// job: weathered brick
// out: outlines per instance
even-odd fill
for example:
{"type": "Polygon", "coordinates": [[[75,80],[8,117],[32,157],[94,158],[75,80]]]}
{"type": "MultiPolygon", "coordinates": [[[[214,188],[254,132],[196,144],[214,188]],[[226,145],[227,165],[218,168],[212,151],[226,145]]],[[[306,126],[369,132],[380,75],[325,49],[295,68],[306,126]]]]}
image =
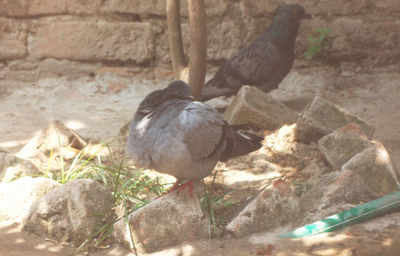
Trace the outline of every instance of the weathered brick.
{"type": "Polygon", "coordinates": [[[296,140],[308,143],[317,140],[336,129],[341,127],[351,122],[355,123],[361,126],[362,131],[366,134],[369,139],[373,136],[374,128],[361,119],[336,105],[318,96],[316,96],[310,104],[305,109],[301,117],[297,120],[296,127],[296,140]]]}
{"type": "Polygon", "coordinates": [[[331,48],[327,50],[327,56],[332,60],[340,61],[347,60],[352,61],[363,60],[367,60],[377,64],[385,64],[385,65],[397,63],[400,56],[400,49],[397,47],[400,43],[400,21],[376,21],[372,23],[367,23],[361,18],[356,19],[347,17],[342,17],[334,20],[330,25],[332,29],[332,37],[334,37],[331,48]]]}
{"type": "Polygon", "coordinates": [[[99,60],[120,61],[133,61],[137,63],[142,63],[148,61],[153,57],[154,39],[154,35],[150,23],[137,23],[117,22],[113,23],[97,22],[71,22],[59,21],[57,22],[41,24],[32,42],[31,49],[31,53],[34,57],[41,58],[49,57],[54,58],[64,58],[72,60],[99,61],[99,60]]]}
{"type": "Polygon", "coordinates": [[[323,176],[318,183],[317,183],[309,190],[303,194],[300,199],[300,208],[304,211],[319,211],[340,204],[352,204],[356,205],[370,201],[378,197],[364,182],[361,176],[357,172],[349,170],[345,170],[343,171],[338,171],[329,173],[323,176]]]}
{"type": "Polygon", "coordinates": [[[217,60],[228,59],[240,49],[246,42],[244,42],[240,28],[232,21],[228,21],[217,24],[208,23],[207,49],[207,60],[217,60]]]}
{"type": "MultiPolygon", "coordinates": [[[[145,0],[147,1],[139,0],[111,0],[107,1],[104,8],[105,12],[124,13],[129,13],[139,15],[155,15],[166,16],[166,0],[145,0]]],[[[228,4],[226,1],[212,0],[205,1],[206,9],[206,14],[209,16],[218,15],[222,15],[226,12],[228,4]]],[[[181,1],[181,15],[188,16],[188,8],[187,1],[181,1]]]]}
{"type": "Polygon", "coordinates": [[[0,15],[14,16],[18,17],[25,16],[38,15],[61,14],[92,14],[98,11],[102,4],[102,0],[93,0],[89,1],[75,0],[1,0],[0,5],[0,15]]]}
{"type": "Polygon", "coordinates": [[[23,58],[27,56],[27,50],[26,43],[27,37],[26,26],[22,22],[4,18],[0,18],[0,59],[12,59],[23,58]]]}
{"type": "Polygon", "coordinates": [[[29,0],[1,0],[0,3],[0,15],[13,16],[22,16],[26,15],[28,7],[29,7],[29,0]]]}
{"type": "Polygon", "coordinates": [[[231,233],[237,237],[242,237],[249,234],[262,231],[267,231],[279,226],[281,226],[288,223],[299,215],[299,204],[296,195],[291,190],[289,186],[281,180],[277,180],[271,185],[266,188],[254,199],[226,226],[225,230],[231,233]]]}
{"type": "Polygon", "coordinates": [[[318,141],[318,145],[320,150],[327,161],[335,170],[340,169],[342,165],[350,159],[356,154],[362,151],[367,148],[370,144],[369,140],[365,134],[361,130],[361,128],[358,124],[350,123],[325,136],[318,141]]]}
{"type": "Polygon", "coordinates": [[[348,161],[342,168],[342,170],[350,170],[358,173],[369,187],[372,190],[379,195],[384,195],[398,191],[400,188],[399,172],[394,165],[389,154],[383,145],[378,142],[374,142],[374,144],[363,151],[357,154],[348,161]]]}
{"type": "Polygon", "coordinates": [[[270,95],[265,93],[256,87],[246,85],[248,86],[242,86],[234,99],[224,114],[225,119],[227,120],[229,124],[234,125],[246,124],[250,123],[265,129],[274,129],[286,124],[291,124],[295,122],[298,114],[275,99],[270,95]]]}
{"type": "Polygon", "coordinates": [[[371,1],[365,0],[354,0],[350,1],[346,0],[339,0],[335,1],[327,0],[321,0],[317,2],[317,6],[320,8],[320,13],[329,13],[329,15],[348,15],[361,13],[360,12],[365,9],[368,9],[371,1]]]}
{"type": "Polygon", "coordinates": [[[92,14],[97,12],[101,6],[103,0],[92,0],[88,1],[76,0],[32,0],[27,11],[27,15],[36,15],[59,14],[66,14],[70,13],[79,14],[92,14]]]}

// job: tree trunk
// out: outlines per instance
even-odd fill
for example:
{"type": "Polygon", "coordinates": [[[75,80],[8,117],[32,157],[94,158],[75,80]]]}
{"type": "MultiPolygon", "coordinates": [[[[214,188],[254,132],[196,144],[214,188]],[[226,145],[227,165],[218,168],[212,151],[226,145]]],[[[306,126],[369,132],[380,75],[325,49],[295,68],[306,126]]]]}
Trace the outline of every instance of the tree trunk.
{"type": "Polygon", "coordinates": [[[179,80],[183,80],[186,82],[188,82],[187,76],[185,59],[184,54],[182,37],[181,28],[180,5],[180,0],[167,0],[167,20],[168,28],[169,42],[170,54],[174,72],[175,78],[179,80]]]}
{"type": "Polygon", "coordinates": [[[188,0],[189,12],[190,39],[189,66],[189,71],[186,66],[183,45],[181,29],[180,6],[180,0],[167,0],[167,17],[169,40],[170,52],[175,78],[187,82],[191,87],[191,93],[196,99],[200,99],[202,88],[204,83],[206,70],[207,40],[206,25],[205,0],[188,0]]]}
{"type": "Polygon", "coordinates": [[[204,0],[189,0],[189,12],[190,34],[190,44],[189,77],[189,83],[191,87],[191,93],[196,99],[200,99],[202,88],[204,84],[206,69],[207,45],[206,17],[205,8],[205,4],[204,0]]]}

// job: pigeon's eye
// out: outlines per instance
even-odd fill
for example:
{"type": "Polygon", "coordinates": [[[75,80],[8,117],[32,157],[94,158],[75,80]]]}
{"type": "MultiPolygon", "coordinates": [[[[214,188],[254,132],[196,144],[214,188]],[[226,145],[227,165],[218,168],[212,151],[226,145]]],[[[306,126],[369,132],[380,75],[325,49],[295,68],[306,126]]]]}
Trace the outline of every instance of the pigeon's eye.
{"type": "Polygon", "coordinates": [[[292,11],[294,12],[292,13],[297,15],[299,12],[299,10],[295,9],[292,11]]]}

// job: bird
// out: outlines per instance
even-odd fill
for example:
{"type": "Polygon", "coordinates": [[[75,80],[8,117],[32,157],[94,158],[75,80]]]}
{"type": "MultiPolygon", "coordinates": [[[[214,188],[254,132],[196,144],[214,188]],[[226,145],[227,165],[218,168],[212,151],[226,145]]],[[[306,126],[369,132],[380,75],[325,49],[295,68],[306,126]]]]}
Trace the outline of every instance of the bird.
{"type": "Polygon", "coordinates": [[[209,175],[219,161],[226,161],[231,158],[249,153],[262,147],[263,137],[252,133],[234,130],[224,119],[218,111],[203,102],[195,101],[191,94],[189,85],[181,80],[174,80],[166,88],[153,91],[145,97],[138,107],[129,128],[129,132],[126,145],[126,154],[133,159],[137,167],[151,169],[174,176],[177,180],[170,190],[171,191],[188,184],[191,195],[193,191],[193,182],[197,179],[201,179],[209,175]]]}
{"type": "Polygon", "coordinates": [[[258,87],[266,93],[277,88],[282,79],[288,74],[292,66],[294,59],[294,47],[301,20],[305,18],[311,18],[311,15],[306,13],[303,7],[298,4],[279,5],[272,23],[267,30],[248,45],[241,49],[228,60],[205,85],[199,100],[206,101],[215,97],[232,95],[236,93],[242,85],[250,85],[258,87]]]}

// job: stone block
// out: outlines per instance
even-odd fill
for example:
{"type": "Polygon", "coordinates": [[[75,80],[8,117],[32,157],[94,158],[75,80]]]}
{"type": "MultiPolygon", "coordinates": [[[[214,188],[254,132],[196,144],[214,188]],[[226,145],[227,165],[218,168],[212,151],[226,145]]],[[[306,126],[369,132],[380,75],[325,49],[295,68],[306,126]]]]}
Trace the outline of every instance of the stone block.
{"type": "Polygon", "coordinates": [[[256,87],[250,86],[242,86],[236,96],[227,109],[224,114],[225,119],[229,124],[234,125],[248,124],[249,123],[265,129],[273,129],[278,128],[286,124],[291,124],[297,121],[297,113],[290,109],[275,99],[270,95],[265,93],[256,87]]]}
{"type": "MultiPolygon", "coordinates": [[[[175,191],[159,198],[134,212],[129,215],[128,219],[133,240],[136,249],[138,253],[144,253],[151,252],[186,241],[196,240],[208,237],[207,226],[207,222],[197,197],[190,194],[188,188],[181,191],[175,191]]],[[[122,219],[114,224],[114,237],[125,247],[130,249],[130,234],[127,230],[125,220],[122,219]]]]}
{"type": "Polygon", "coordinates": [[[373,142],[375,143],[363,151],[355,155],[346,163],[342,166],[342,170],[351,170],[361,176],[364,182],[371,190],[380,195],[383,195],[396,192],[400,189],[399,173],[393,163],[389,154],[383,145],[378,142],[373,142]]]}
{"type": "Polygon", "coordinates": [[[27,36],[26,25],[22,22],[17,20],[13,20],[4,18],[0,18],[0,59],[4,60],[5,59],[14,59],[23,58],[27,56],[27,45],[26,47],[27,36]]]}
{"type": "Polygon", "coordinates": [[[88,143],[75,132],[67,127],[60,121],[55,120],[50,122],[46,128],[38,132],[17,154],[18,157],[25,158],[29,158],[37,156],[40,154],[48,154],[52,151],[56,152],[63,148],[71,148],[79,150],[83,149],[88,143]]]}
{"type": "Polygon", "coordinates": [[[342,0],[335,1],[335,2],[327,0],[321,0],[320,2],[319,0],[317,5],[320,9],[320,13],[327,13],[328,11],[328,15],[352,15],[361,13],[364,10],[369,8],[370,6],[370,1],[366,0],[356,0],[352,1],[342,0]]]}
{"type": "Polygon", "coordinates": [[[57,182],[43,177],[34,178],[26,176],[8,183],[0,183],[0,199],[1,203],[0,212],[0,221],[1,225],[23,224],[29,216],[30,209],[36,200],[40,198],[50,191],[61,185],[57,182]]]}
{"type": "Polygon", "coordinates": [[[299,207],[298,200],[295,194],[291,191],[290,187],[281,180],[277,180],[271,185],[266,188],[253,200],[226,226],[225,230],[237,237],[242,237],[249,234],[263,231],[267,231],[286,224],[298,216],[299,212],[299,207]]]}
{"type": "Polygon", "coordinates": [[[2,0],[0,6],[0,15],[13,16],[17,17],[28,16],[44,15],[59,14],[92,14],[97,12],[101,6],[102,0],[85,1],[77,0],[2,0]]]}
{"type": "Polygon", "coordinates": [[[373,192],[364,182],[362,177],[357,172],[349,170],[345,170],[343,171],[337,171],[326,174],[309,190],[300,196],[300,207],[302,211],[319,211],[331,208],[335,208],[336,205],[350,204],[355,205],[361,204],[375,199],[379,196],[373,192]]]}
{"type": "Polygon", "coordinates": [[[101,0],[82,1],[80,0],[35,0],[31,1],[27,10],[27,15],[41,15],[62,14],[93,14],[99,11],[100,8],[103,1],[101,0]]]}
{"type": "Polygon", "coordinates": [[[0,181],[3,182],[9,182],[19,177],[29,175],[39,174],[38,168],[34,165],[31,161],[16,157],[15,155],[7,153],[0,152],[0,181]]]}
{"type": "MultiPolygon", "coordinates": [[[[104,8],[105,12],[124,13],[129,13],[139,15],[151,15],[166,16],[166,11],[167,1],[163,0],[150,0],[146,1],[140,0],[111,0],[107,1],[104,8]]],[[[226,12],[228,3],[224,1],[212,0],[205,1],[206,8],[206,12],[207,16],[222,15],[226,12]]],[[[181,1],[181,15],[188,16],[188,1],[181,1]]]]}
{"type": "Polygon", "coordinates": [[[361,131],[361,128],[358,124],[350,123],[346,125],[325,136],[318,141],[318,146],[325,159],[334,170],[338,170],[345,163],[355,155],[370,146],[369,140],[365,134],[361,131]]]}
{"type": "Polygon", "coordinates": [[[133,61],[137,63],[142,63],[148,61],[153,58],[154,50],[154,37],[152,28],[150,23],[144,22],[140,23],[120,22],[115,22],[111,23],[105,22],[79,21],[58,21],[49,23],[41,23],[32,39],[32,44],[30,48],[32,56],[39,58],[53,58],[83,61],[133,61]]]}
{"type": "Polygon", "coordinates": [[[67,242],[72,242],[74,246],[78,246],[88,238],[101,222],[101,220],[110,209],[113,203],[113,198],[110,192],[103,186],[95,180],[85,179],[76,179],[56,188],[34,202],[30,210],[29,215],[24,225],[24,230],[30,232],[43,236],[50,237],[58,241],[67,242]]]}
{"type": "Polygon", "coordinates": [[[350,113],[344,109],[318,96],[316,96],[310,104],[306,107],[301,116],[297,121],[296,126],[296,140],[307,143],[314,141],[316,141],[334,130],[343,126],[351,122],[358,124],[369,139],[373,136],[374,128],[358,117],[350,113]]]}

